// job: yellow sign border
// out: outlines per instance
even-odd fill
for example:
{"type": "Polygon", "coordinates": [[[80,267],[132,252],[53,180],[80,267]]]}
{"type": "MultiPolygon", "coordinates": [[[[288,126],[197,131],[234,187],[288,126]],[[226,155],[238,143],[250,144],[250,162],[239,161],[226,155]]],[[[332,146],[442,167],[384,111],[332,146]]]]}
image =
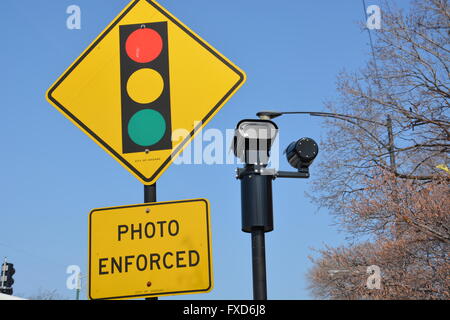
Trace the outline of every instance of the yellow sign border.
{"type": "Polygon", "coordinates": [[[58,79],[49,89],[46,94],[47,101],[61,111],[65,116],[90,137],[101,147],[120,163],[139,180],[146,185],[154,184],[163,173],[183,150],[207,124],[232,96],[246,81],[246,74],[204,40],[196,34],[164,8],[155,1],[151,0],[133,0],[118,16],[71,65],[58,79]],[[137,5],[141,1],[145,1],[151,5],[162,14],[186,33],[194,40],[225,64],[239,76],[239,80],[235,84],[217,103],[204,118],[193,129],[175,149],[174,148],[168,157],[154,173],[151,177],[147,178],[137,169],[110,146],[94,132],[76,117],[65,107],[52,96],[53,93],[58,87],[70,74],[102,40],[108,33],[112,31],[131,9],[137,5]]]}
{"type": "Polygon", "coordinates": [[[212,241],[210,211],[210,204],[208,200],[203,198],[197,198],[199,199],[178,200],[172,201],[148,203],[113,207],[99,208],[91,210],[89,214],[88,233],[88,291],[87,295],[90,300],[102,300],[125,299],[153,297],[183,294],[206,293],[212,291],[214,284],[213,276],[212,253],[212,241]],[[209,281],[208,287],[204,289],[170,292],[160,292],[153,294],[134,295],[113,297],[101,298],[92,298],[90,294],[91,292],[91,250],[92,216],[96,213],[118,209],[122,209],[140,207],[149,207],[167,204],[181,203],[185,203],[187,202],[205,202],[206,206],[206,220],[208,240],[207,247],[208,245],[208,259],[209,281]]]}

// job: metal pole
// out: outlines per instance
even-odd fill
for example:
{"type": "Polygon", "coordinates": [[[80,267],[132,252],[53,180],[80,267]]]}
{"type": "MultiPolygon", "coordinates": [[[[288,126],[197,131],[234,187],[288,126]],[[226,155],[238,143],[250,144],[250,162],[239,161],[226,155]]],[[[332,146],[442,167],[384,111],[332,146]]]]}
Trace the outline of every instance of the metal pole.
{"type": "Polygon", "coordinates": [[[243,170],[238,170],[238,177],[241,181],[241,196],[242,218],[242,231],[251,233],[252,253],[253,291],[253,296],[254,300],[267,300],[266,260],[265,249],[265,232],[269,232],[273,230],[273,215],[272,192],[272,185],[273,175],[265,175],[261,174],[263,167],[251,165],[247,165],[243,170]]]}
{"type": "Polygon", "coordinates": [[[156,183],[152,185],[144,185],[144,203],[155,202],[156,202],[156,183]]]}
{"type": "Polygon", "coordinates": [[[267,300],[267,293],[266,270],[265,247],[265,235],[263,229],[257,229],[252,231],[251,235],[252,237],[252,260],[253,282],[253,294],[254,300],[267,300]]]}
{"type": "MultiPolygon", "coordinates": [[[[156,202],[157,194],[156,187],[156,183],[152,185],[144,185],[144,203],[156,202]]],[[[158,300],[158,297],[152,297],[151,298],[147,298],[144,300],[158,300]]]]}
{"type": "Polygon", "coordinates": [[[80,272],[77,277],[77,281],[76,294],[76,300],[79,300],[81,287],[81,272],[80,272]]]}

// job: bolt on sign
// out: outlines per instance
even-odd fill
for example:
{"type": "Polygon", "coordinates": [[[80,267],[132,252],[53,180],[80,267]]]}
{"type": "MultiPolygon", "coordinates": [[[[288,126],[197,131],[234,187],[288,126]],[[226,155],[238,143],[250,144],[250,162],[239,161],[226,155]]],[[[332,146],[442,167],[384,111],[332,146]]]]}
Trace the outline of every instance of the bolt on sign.
{"type": "Polygon", "coordinates": [[[46,99],[143,183],[148,185],[153,184],[203,127],[209,122],[245,81],[245,73],[156,2],[149,0],[135,0],[130,3],[48,90],[46,99]],[[180,139],[177,133],[172,140],[172,134],[178,129],[189,134],[180,139]]]}
{"type": "Polygon", "coordinates": [[[123,299],[182,294],[203,293],[209,292],[213,286],[212,256],[209,202],[205,199],[186,200],[133,205],[92,210],[89,216],[89,253],[88,298],[93,299],[123,299]]]}

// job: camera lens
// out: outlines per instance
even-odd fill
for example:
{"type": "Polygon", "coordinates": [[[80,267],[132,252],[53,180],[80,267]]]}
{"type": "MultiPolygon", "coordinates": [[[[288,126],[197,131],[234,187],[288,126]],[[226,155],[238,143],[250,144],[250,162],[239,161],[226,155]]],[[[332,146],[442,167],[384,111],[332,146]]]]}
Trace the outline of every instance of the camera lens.
{"type": "Polygon", "coordinates": [[[293,142],[287,147],[286,152],[287,159],[290,165],[297,169],[308,168],[312,163],[318,154],[318,145],[313,139],[309,138],[302,138],[295,142],[293,142]]]}

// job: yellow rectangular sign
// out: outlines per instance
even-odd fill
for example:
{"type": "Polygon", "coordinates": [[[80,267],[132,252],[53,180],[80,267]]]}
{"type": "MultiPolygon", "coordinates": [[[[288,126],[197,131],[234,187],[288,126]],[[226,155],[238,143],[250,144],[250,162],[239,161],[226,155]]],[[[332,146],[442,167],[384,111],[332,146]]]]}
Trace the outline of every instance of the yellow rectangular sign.
{"type": "Polygon", "coordinates": [[[88,295],[89,299],[124,299],[209,292],[213,286],[212,256],[209,203],[206,199],[176,201],[141,204],[92,210],[89,215],[89,274],[88,295]]]}

